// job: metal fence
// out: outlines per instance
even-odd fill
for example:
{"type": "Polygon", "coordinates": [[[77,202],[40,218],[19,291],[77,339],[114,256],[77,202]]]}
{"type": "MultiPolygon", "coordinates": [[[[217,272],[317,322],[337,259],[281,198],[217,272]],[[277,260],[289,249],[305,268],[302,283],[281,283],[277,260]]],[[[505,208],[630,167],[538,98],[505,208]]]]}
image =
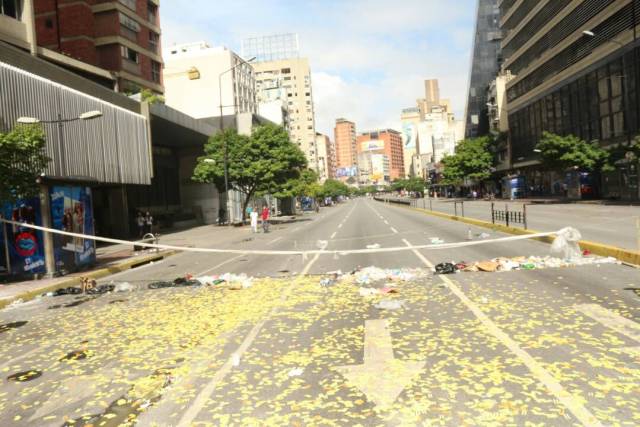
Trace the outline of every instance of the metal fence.
{"type": "Polygon", "coordinates": [[[145,117],[109,103],[4,63],[0,62],[0,131],[8,131],[14,127],[19,117],[33,117],[42,120],[54,120],[74,118],[85,112],[97,110],[102,112],[102,117],[88,121],[83,120],[58,124],[42,124],[46,134],[46,153],[52,159],[46,171],[46,175],[54,178],[125,184],[150,184],[152,175],[151,164],[150,138],[145,117]]]}

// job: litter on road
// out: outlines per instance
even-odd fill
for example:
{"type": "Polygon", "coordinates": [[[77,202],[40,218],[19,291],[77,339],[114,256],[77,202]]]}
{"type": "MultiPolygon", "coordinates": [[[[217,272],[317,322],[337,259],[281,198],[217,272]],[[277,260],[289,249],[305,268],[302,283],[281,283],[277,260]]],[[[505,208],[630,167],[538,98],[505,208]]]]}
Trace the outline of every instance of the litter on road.
{"type": "Polygon", "coordinates": [[[437,274],[451,274],[459,272],[505,272],[519,270],[536,270],[554,268],[562,268],[591,265],[606,264],[620,264],[620,262],[612,257],[604,257],[592,256],[576,258],[569,260],[548,256],[544,257],[534,256],[527,257],[522,256],[510,258],[498,258],[470,263],[460,262],[456,264],[452,263],[443,263],[436,265],[434,272],[437,274]]]}
{"type": "Polygon", "coordinates": [[[406,303],[406,301],[402,300],[383,300],[373,305],[376,308],[382,310],[397,310],[405,307],[406,303]]]}

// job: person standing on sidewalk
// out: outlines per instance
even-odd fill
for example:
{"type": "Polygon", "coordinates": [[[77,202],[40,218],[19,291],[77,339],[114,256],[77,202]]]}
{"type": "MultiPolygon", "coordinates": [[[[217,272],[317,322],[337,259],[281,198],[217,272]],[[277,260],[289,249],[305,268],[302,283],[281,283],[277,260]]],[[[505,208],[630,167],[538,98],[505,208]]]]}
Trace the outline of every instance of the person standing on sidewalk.
{"type": "Polygon", "coordinates": [[[144,218],[145,226],[145,234],[148,233],[152,233],[153,219],[149,211],[147,211],[144,218]]]}
{"type": "Polygon", "coordinates": [[[142,216],[142,212],[138,211],[136,219],[136,223],[138,228],[138,238],[142,238],[145,232],[145,219],[143,215],[142,216]]]}
{"type": "Polygon", "coordinates": [[[269,228],[269,214],[270,216],[269,208],[265,205],[262,211],[261,220],[262,218],[262,225],[264,233],[267,233],[269,228]]]}
{"type": "Polygon", "coordinates": [[[250,213],[250,217],[251,229],[253,233],[257,233],[258,231],[258,214],[257,209],[252,209],[250,213]]]}

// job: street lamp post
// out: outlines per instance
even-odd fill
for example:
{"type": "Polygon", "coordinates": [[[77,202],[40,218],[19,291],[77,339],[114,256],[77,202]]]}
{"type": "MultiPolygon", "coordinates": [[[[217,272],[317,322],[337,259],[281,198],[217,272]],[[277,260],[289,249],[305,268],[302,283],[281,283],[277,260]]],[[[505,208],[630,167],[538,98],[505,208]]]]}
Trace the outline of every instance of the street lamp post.
{"type": "MultiPolygon", "coordinates": [[[[219,93],[219,103],[220,115],[219,122],[220,132],[222,133],[224,129],[223,115],[222,88],[222,76],[225,74],[234,70],[238,67],[242,65],[250,63],[256,59],[256,57],[253,57],[247,61],[241,60],[236,64],[232,67],[226,70],[219,74],[219,87],[218,85],[219,93]]],[[[224,174],[225,194],[227,207],[227,211],[225,216],[229,216],[228,174],[228,148],[226,139],[223,134],[222,138],[224,142],[224,174]]],[[[227,220],[228,225],[231,225],[230,221],[227,220]]],[[[235,112],[235,101],[234,103],[234,114],[235,112]]]]}
{"type": "MultiPolygon", "coordinates": [[[[82,120],[89,120],[101,117],[103,113],[97,110],[83,113],[76,117],[72,118],[63,118],[58,113],[58,118],[54,120],[43,120],[33,117],[18,117],[17,122],[21,124],[36,124],[41,123],[54,124],[58,125],[60,147],[63,151],[64,144],[62,128],[64,123],[72,122],[82,120]]],[[[55,276],[56,271],[53,239],[50,232],[49,233],[43,233],[43,241],[45,257],[46,277],[50,278],[55,276]]],[[[47,186],[39,178],[40,188],[40,205],[42,225],[48,228],[52,226],[50,207],[50,198],[47,186]]],[[[61,159],[66,172],[66,157],[61,150],[61,159]]]]}

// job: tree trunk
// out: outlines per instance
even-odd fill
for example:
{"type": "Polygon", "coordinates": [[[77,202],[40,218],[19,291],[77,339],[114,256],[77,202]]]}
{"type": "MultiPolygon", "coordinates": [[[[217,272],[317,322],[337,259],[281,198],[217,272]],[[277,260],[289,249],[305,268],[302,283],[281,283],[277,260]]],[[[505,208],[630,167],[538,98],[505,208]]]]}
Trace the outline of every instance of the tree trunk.
{"type": "Polygon", "coordinates": [[[253,192],[252,191],[249,195],[248,193],[245,201],[243,204],[242,215],[242,217],[243,225],[246,218],[246,213],[247,207],[251,199],[251,196],[253,192]]]}

